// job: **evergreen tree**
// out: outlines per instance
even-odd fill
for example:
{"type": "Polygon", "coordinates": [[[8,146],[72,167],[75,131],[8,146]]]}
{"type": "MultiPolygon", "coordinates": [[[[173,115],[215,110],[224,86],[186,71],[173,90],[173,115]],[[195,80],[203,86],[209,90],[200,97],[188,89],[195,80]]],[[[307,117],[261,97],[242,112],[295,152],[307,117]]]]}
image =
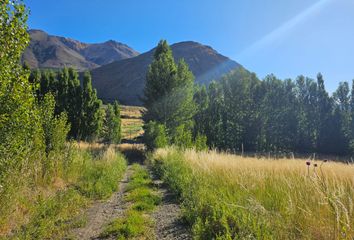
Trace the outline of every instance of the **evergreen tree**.
{"type": "Polygon", "coordinates": [[[82,115],[77,117],[81,120],[81,135],[82,139],[87,140],[94,140],[99,134],[102,128],[103,121],[102,116],[101,108],[102,102],[98,99],[96,90],[92,88],[92,82],[90,73],[86,72],[83,79],[82,100],[77,102],[79,107],[81,103],[81,107],[77,108],[79,113],[82,108],[82,115]]]}
{"type": "Polygon", "coordinates": [[[317,151],[320,152],[326,153],[328,149],[331,149],[333,143],[328,129],[332,127],[333,119],[331,119],[332,109],[332,105],[331,100],[325,88],[324,83],[323,76],[319,73],[317,76],[317,89],[316,114],[317,138],[317,151]]]}
{"type": "Polygon", "coordinates": [[[180,125],[187,131],[191,131],[193,124],[193,118],[196,108],[193,98],[194,92],[194,77],[187,65],[183,60],[176,65],[173,58],[172,52],[166,41],[160,41],[154,53],[154,59],[148,70],[145,89],[144,92],[145,93],[144,104],[147,110],[144,115],[144,119],[147,124],[150,121],[155,121],[159,124],[164,124],[166,128],[167,133],[171,135],[171,139],[176,139],[172,136],[177,133],[177,129],[180,125]]]}

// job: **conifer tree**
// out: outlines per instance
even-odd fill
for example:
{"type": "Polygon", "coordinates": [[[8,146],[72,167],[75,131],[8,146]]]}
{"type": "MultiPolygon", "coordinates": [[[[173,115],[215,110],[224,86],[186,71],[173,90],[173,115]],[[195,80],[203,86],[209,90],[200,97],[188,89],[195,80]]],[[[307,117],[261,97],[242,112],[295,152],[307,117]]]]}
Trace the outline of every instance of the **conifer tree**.
{"type": "MultiPolygon", "coordinates": [[[[90,73],[86,72],[84,76],[83,83],[82,95],[81,106],[81,110],[82,110],[80,118],[82,119],[81,128],[81,134],[82,139],[87,140],[92,140],[96,138],[99,134],[102,128],[103,121],[102,116],[101,108],[102,102],[98,99],[96,90],[92,88],[92,82],[90,73]]],[[[80,108],[78,108],[77,111],[80,112],[80,108]]]]}
{"type": "Polygon", "coordinates": [[[172,133],[180,125],[192,126],[192,118],[195,112],[195,104],[193,99],[194,83],[194,77],[185,62],[183,60],[176,66],[171,50],[166,41],[162,40],[158,45],[154,54],[154,59],[148,70],[145,89],[144,105],[148,111],[144,114],[145,123],[153,120],[166,126],[167,132],[172,133]]]}

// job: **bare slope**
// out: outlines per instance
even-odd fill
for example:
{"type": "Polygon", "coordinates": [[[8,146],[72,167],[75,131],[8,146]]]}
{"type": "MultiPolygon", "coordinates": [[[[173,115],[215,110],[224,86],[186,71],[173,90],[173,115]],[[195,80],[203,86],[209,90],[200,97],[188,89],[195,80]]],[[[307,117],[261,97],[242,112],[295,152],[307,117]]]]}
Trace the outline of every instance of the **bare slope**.
{"type": "MultiPolygon", "coordinates": [[[[115,62],[92,70],[93,81],[93,85],[97,90],[99,97],[105,100],[110,101],[117,99],[123,104],[130,105],[141,105],[141,101],[140,99],[143,93],[148,66],[152,61],[154,49],[150,51],[135,57],[115,62]]],[[[220,54],[210,47],[191,41],[178,43],[171,46],[174,56],[177,61],[183,58],[186,61],[196,78],[196,82],[206,84],[215,79],[219,79],[223,75],[234,69],[241,67],[241,65],[220,54]]]]}
{"type": "Polygon", "coordinates": [[[78,70],[92,69],[115,61],[137,56],[139,53],[128,46],[124,44],[117,42],[111,40],[103,43],[90,44],[84,43],[68,38],[50,35],[43,31],[39,30],[30,30],[29,32],[31,40],[30,44],[24,53],[23,57],[23,61],[27,63],[32,68],[55,68],[72,67],[78,70]]]}

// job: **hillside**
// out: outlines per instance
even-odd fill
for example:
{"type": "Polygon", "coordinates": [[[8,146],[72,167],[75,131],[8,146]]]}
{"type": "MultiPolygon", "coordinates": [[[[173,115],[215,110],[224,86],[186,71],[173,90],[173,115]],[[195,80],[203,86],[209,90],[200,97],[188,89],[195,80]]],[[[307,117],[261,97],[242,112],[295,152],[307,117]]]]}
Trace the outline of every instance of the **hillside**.
{"type": "MultiPolygon", "coordinates": [[[[141,105],[141,99],[145,83],[145,79],[148,66],[152,61],[154,49],[153,49],[148,52],[132,58],[114,62],[110,64],[92,70],[93,85],[97,90],[99,97],[105,100],[110,101],[118,98],[122,104],[133,105],[141,105]]],[[[209,46],[206,46],[196,42],[189,41],[174,44],[171,46],[175,60],[179,60],[183,58],[189,66],[196,78],[196,83],[208,83],[214,79],[218,79],[223,75],[234,69],[241,67],[241,65],[220,54],[209,46]]]]}
{"type": "Polygon", "coordinates": [[[23,54],[22,61],[27,63],[32,68],[54,68],[72,67],[80,71],[88,69],[92,69],[112,62],[137,56],[139,53],[126,45],[112,40],[101,43],[89,44],[68,38],[50,35],[43,31],[39,30],[30,30],[29,32],[31,41],[29,46],[23,54]]]}

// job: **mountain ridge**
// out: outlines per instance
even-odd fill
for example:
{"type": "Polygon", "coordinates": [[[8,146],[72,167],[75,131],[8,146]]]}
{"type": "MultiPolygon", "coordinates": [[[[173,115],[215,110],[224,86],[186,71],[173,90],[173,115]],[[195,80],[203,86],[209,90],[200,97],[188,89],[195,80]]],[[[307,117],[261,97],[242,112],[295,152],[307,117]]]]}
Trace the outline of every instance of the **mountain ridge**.
{"type": "MultiPolygon", "coordinates": [[[[152,61],[155,48],[149,51],[141,54],[135,57],[118,61],[102,66],[91,71],[93,87],[97,89],[99,97],[107,101],[111,101],[118,99],[122,104],[137,105],[142,105],[141,100],[143,93],[148,66],[152,61]]],[[[196,83],[201,84],[207,84],[214,80],[218,80],[224,75],[242,66],[238,63],[222,55],[211,47],[194,41],[184,41],[170,45],[176,62],[177,61],[184,59],[195,76],[196,83]]]]}
{"type": "MultiPolygon", "coordinates": [[[[118,99],[122,104],[131,105],[142,105],[142,100],[143,92],[148,65],[153,61],[154,48],[144,53],[140,54],[136,51],[125,44],[113,40],[109,40],[102,43],[86,43],[73,39],[65,37],[51,35],[41,30],[33,29],[29,31],[31,42],[22,57],[22,61],[27,63],[31,69],[38,68],[60,69],[66,67],[72,67],[80,72],[90,70],[92,75],[92,84],[97,90],[98,96],[105,101],[111,102],[118,99]]],[[[184,41],[170,45],[176,62],[184,58],[195,77],[196,84],[207,84],[214,80],[218,80],[224,75],[235,69],[242,67],[240,64],[219,53],[211,47],[194,41],[184,41]]]]}
{"type": "Polygon", "coordinates": [[[116,61],[132,57],[139,55],[139,53],[127,45],[122,43],[111,40],[101,43],[86,43],[70,38],[59,36],[51,35],[41,30],[35,29],[28,30],[31,40],[23,55],[22,61],[27,63],[30,68],[52,68],[54,69],[66,67],[72,67],[80,71],[91,69],[116,61]]]}

